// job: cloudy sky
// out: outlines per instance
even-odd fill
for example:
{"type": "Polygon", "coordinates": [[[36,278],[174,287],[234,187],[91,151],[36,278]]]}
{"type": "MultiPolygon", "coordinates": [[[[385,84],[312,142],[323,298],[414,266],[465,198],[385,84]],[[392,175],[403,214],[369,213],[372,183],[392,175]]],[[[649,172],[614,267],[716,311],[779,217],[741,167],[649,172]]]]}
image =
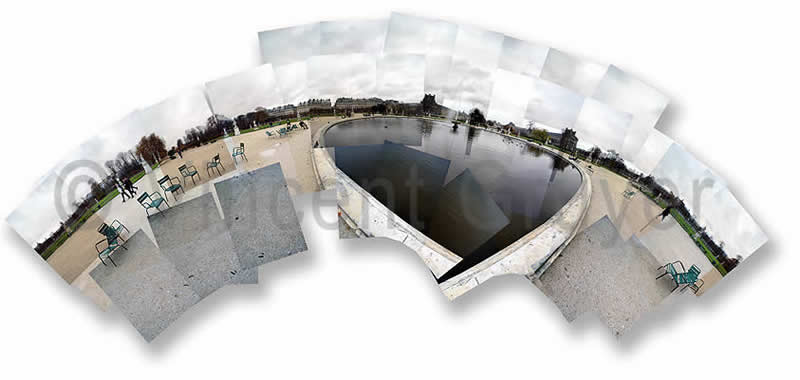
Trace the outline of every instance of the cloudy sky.
{"type": "Polygon", "coordinates": [[[424,57],[426,62],[425,81],[425,94],[434,94],[437,104],[444,104],[445,89],[446,89],[448,82],[448,75],[452,62],[452,55],[428,55],[424,57]]]}
{"type": "Polygon", "coordinates": [[[604,76],[609,66],[576,57],[559,50],[551,48],[548,52],[547,58],[541,73],[540,77],[575,91],[585,96],[591,96],[604,76]]]}
{"type": "Polygon", "coordinates": [[[424,95],[425,65],[425,56],[416,54],[387,54],[379,59],[377,63],[377,96],[383,99],[392,99],[404,102],[420,102],[424,95]]]}
{"type": "Polygon", "coordinates": [[[745,259],[768,240],[766,235],[751,216],[738,201],[726,186],[715,193],[706,213],[707,230],[717,242],[724,242],[724,251],[733,257],[740,255],[745,259]]]}
{"type": "Polygon", "coordinates": [[[555,130],[561,130],[565,128],[573,128],[584,101],[585,97],[571,90],[545,80],[537,78],[532,78],[532,91],[528,102],[525,119],[533,120],[555,130]]]}
{"type": "Polygon", "coordinates": [[[467,112],[474,108],[478,108],[485,113],[487,111],[491,95],[493,74],[497,68],[504,38],[502,34],[472,26],[460,25],[456,39],[451,66],[449,72],[447,83],[443,93],[444,105],[450,108],[467,112]]]}
{"type": "Polygon", "coordinates": [[[273,68],[271,64],[265,64],[255,68],[240,72],[233,75],[205,83],[206,92],[214,112],[232,118],[253,111],[257,107],[271,108],[285,103],[277,85],[273,68]]]}
{"type": "Polygon", "coordinates": [[[575,124],[575,128],[580,144],[585,147],[596,145],[605,151],[612,150],[619,152],[623,144],[632,119],[630,114],[615,109],[605,104],[591,98],[587,98],[583,103],[575,124]]]}
{"type": "Polygon", "coordinates": [[[305,60],[292,63],[273,67],[275,73],[276,83],[279,93],[285,104],[292,104],[296,105],[301,102],[305,101],[309,98],[306,93],[307,88],[307,64],[305,60]]]}
{"type": "MultiPolygon", "coordinates": [[[[74,161],[92,161],[101,168],[107,160],[114,159],[119,152],[132,149],[146,133],[141,120],[141,109],[130,113],[118,121],[103,129],[96,135],[80,144],[58,162],[52,170],[55,174],[67,178],[73,170],[71,168],[75,166],[74,161]]],[[[107,174],[103,171],[102,175],[107,174]]]]}
{"type": "Polygon", "coordinates": [[[499,69],[495,71],[493,81],[494,83],[489,108],[487,114],[487,119],[494,120],[504,124],[512,122],[518,127],[526,127],[526,112],[529,101],[533,95],[534,77],[520,74],[505,70],[499,69]]]}
{"type": "Polygon", "coordinates": [[[401,13],[393,12],[389,20],[384,49],[384,53],[439,55],[452,55],[458,28],[457,24],[445,21],[415,16],[401,13]]]}
{"type": "Polygon", "coordinates": [[[726,187],[725,181],[677,143],[672,143],[651,174],[656,181],[682,199],[698,221],[704,220],[708,209],[706,202],[719,189],[726,187]]]}
{"type": "Polygon", "coordinates": [[[503,42],[502,51],[499,62],[498,68],[519,74],[538,77],[540,75],[546,60],[549,48],[530,42],[517,39],[509,36],[505,36],[503,42]]]}
{"type": "Polygon", "coordinates": [[[305,60],[314,55],[319,54],[320,38],[320,27],[319,23],[314,23],[264,31],[259,33],[259,42],[262,60],[262,63],[270,63],[277,66],[305,60]]]}
{"type": "Polygon", "coordinates": [[[634,117],[620,153],[625,159],[634,160],[651,131],[652,131],[668,103],[668,98],[660,92],[616,67],[611,65],[591,97],[622,111],[629,113],[634,117]]]}
{"type": "Polygon", "coordinates": [[[208,119],[212,114],[205,97],[203,86],[198,86],[183,91],[152,106],[140,110],[136,126],[127,133],[132,140],[137,135],[141,136],[141,132],[155,133],[165,139],[168,147],[176,145],[177,139],[183,137],[187,129],[206,125],[208,119]]]}
{"type": "Polygon", "coordinates": [[[654,128],[650,133],[636,156],[631,163],[642,172],[646,174],[650,174],[658,164],[670,147],[675,142],[670,138],[654,128]]]}
{"type": "Polygon", "coordinates": [[[316,55],[344,54],[359,53],[381,54],[384,44],[386,37],[388,19],[368,19],[366,20],[348,20],[326,21],[320,23],[320,46],[319,51],[316,55]]]}
{"type": "Polygon", "coordinates": [[[57,177],[53,171],[49,171],[24,202],[8,216],[7,221],[12,228],[33,248],[38,241],[43,240],[47,234],[57,229],[62,218],[56,210],[56,202],[54,198],[57,177]]]}
{"type": "Polygon", "coordinates": [[[448,82],[448,75],[452,61],[452,56],[459,25],[445,21],[420,17],[393,12],[389,20],[384,50],[388,54],[425,54],[425,69],[426,67],[424,90],[426,94],[435,94],[437,103],[444,104],[445,96],[444,92],[448,82]]]}
{"type": "Polygon", "coordinates": [[[332,55],[322,55],[311,57],[308,61],[308,96],[315,98],[331,99],[332,104],[338,97],[351,97],[355,98],[372,97],[376,95],[376,57],[372,54],[334,54],[332,55]]]}

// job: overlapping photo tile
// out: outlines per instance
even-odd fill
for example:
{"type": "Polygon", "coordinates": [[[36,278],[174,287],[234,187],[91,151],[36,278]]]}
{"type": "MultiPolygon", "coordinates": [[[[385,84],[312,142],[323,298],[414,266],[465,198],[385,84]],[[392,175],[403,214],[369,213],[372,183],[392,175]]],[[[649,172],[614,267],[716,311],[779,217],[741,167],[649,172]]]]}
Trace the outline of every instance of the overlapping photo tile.
{"type": "Polygon", "coordinates": [[[299,107],[310,98],[306,95],[307,71],[306,60],[312,56],[317,55],[320,47],[320,32],[319,23],[314,23],[258,32],[262,64],[271,64],[275,72],[275,76],[279,91],[283,97],[285,104],[292,104],[299,107]]]}
{"type": "Polygon", "coordinates": [[[384,50],[384,54],[421,55],[425,56],[424,94],[439,94],[439,101],[444,101],[444,90],[447,85],[448,75],[452,61],[453,50],[455,46],[456,36],[458,32],[458,25],[450,22],[401,13],[393,12],[389,19],[384,50]]]}

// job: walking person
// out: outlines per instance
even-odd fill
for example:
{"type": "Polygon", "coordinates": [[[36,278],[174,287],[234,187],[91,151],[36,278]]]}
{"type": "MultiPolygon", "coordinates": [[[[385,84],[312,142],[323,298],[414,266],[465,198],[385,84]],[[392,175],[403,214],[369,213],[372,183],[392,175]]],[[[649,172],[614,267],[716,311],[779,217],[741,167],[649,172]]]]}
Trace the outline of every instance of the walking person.
{"type": "Polygon", "coordinates": [[[114,181],[116,186],[117,187],[119,192],[122,196],[122,200],[123,204],[126,200],[126,196],[129,200],[130,199],[134,197],[128,192],[127,191],[124,185],[120,182],[118,178],[114,177],[114,181]]]}
{"type": "Polygon", "coordinates": [[[127,190],[131,195],[136,195],[138,190],[138,187],[134,186],[134,185],[130,179],[131,178],[126,177],[123,181],[123,184],[127,190]]]}
{"type": "Polygon", "coordinates": [[[657,215],[646,224],[640,231],[641,232],[656,220],[660,215],[662,221],[668,216],[670,215],[672,210],[675,208],[673,203],[671,203],[667,205],[667,206],[661,213],[657,215]]]}

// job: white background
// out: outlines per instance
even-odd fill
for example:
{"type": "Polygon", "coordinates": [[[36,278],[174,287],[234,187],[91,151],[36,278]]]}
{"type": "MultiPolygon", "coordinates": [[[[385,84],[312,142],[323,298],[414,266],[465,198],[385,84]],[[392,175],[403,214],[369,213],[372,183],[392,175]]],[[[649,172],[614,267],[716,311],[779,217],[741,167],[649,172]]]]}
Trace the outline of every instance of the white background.
{"type": "MultiPolygon", "coordinates": [[[[387,15],[392,9],[474,24],[618,65],[662,90],[673,100],[660,127],[720,174],[772,240],[702,298],[685,297],[644,319],[620,340],[591,315],[569,325],[545,296],[521,277],[495,278],[451,304],[442,296],[423,263],[397,243],[382,241],[338,241],[336,230],[325,230],[306,214],[302,223],[311,251],[261,268],[260,286],[222,289],[193,309],[149,346],[116,310],[103,314],[66,284],[6,225],[0,228],[2,243],[0,373],[58,377],[142,378],[150,376],[183,378],[250,375],[279,379],[299,377],[374,378],[460,377],[479,378],[514,376],[518,378],[591,376],[720,378],[726,376],[763,378],[793,368],[798,318],[796,139],[798,99],[797,12],[788,2],[759,1],[756,8],[692,1],[649,2],[633,1],[500,1],[437,3],[429,0],[396,2],[307,1],[212,2],[140,1],[111,6],[110,2],[3,2],[0,29],[0,101],[3,142],[0,216],[4,217],[26,197],[36,179],[73,147],[134,108],[149,105],[185,87],[250,68],[258,63],[257,31],[326,19],[387,15]]],[[[327,219],[333,219],[333,208],[326,207],[327,219]]]]}

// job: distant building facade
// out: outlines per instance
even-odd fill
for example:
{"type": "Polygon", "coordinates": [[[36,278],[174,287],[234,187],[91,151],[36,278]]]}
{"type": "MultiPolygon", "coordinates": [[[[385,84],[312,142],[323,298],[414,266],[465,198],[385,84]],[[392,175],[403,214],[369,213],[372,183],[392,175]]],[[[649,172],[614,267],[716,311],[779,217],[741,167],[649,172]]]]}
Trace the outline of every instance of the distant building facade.
{"type": "Polygon", "coordinates": [[[577,148],[578,139],[574,130],[570,128],[566,128],[562,133],[559,138],[557,146],[558,146],[565,151],[571,152],[575,152],[577,148]]]}
{"type": "Polygon", "coordinates": [[[299,103],[296,108],[298,113],[301,117],[323,115],[328,115],[333,114],[333,110],[330,99],[310,99],[306,101],[299,103]]]}
{"type": "Polygon", "coordinates": [[[373,107],[383,103],[382,99],[372,97],[374,98],[339,98],[335,101],[334,108],[335,112],[343,112],[348,111],[357,113],[370,112],[373,107]]]}

